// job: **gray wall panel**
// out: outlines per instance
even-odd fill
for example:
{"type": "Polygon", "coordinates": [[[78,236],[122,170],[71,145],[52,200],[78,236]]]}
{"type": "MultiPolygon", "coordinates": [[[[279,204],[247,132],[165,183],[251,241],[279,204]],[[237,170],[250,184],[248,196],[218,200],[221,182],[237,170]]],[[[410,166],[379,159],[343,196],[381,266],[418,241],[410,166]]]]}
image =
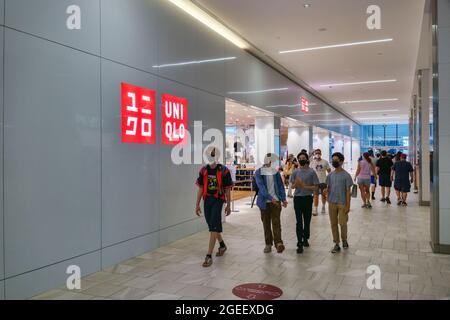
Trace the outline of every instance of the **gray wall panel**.
{"type": "Polygon", "coordinates": [[[5,243],[6,277],[11,276],[92,251],[100,249],[100,62],[98,58],[8,29],[6,33],[5,94],[5,146],[4,172],[5,188],[5,243]]]}
{"type": "Polygon", "coordinates": [[[81,275],[83,277],[98,271],[100,270],[100,251],[98,251],[59,263],[31,272],[27,273],[5,280],[5,299],[11,300],[20,299],[25,299],[39,294],[53,288],[66,286],[67,278],[71,275],[66,273],[68,267],[74,265],[80,267],[81,275]]]}
{"type": "MultiPolygon", "coordinates": [[[[195,218],[195,211],[194,213],[196,188],[194,184],[197,171],[195,165],[185,164],[187,165],[175,165],[171,160],[172,145],[162,145],[160,151],[160,179],[159,183],[160,191],[160,229],[166,228],[195,218]]],[[[193,123],[196,119],[197,99],[197,94],[196,90],[190,88],[174,82],[160,79],[158,82],[159,95],[166,93],[188,99],[188,113],[189,129],[193,137],[193,123]]],[[[158,128],[158,137],[161,137],[161,128],[158,128]]],[[[161,104],[158,98],[158,105],[162,105],[161,104]]]]}
{"type": "Polygon", "coordinates": [[[102,249],[102,269],[107,268],[120,262],[143,254],[159,247],[159,232],[155,232],[150,234],[115,245],[102,249]]]}
{"type": "Polygon", "coordinates": [[[187,221],[183,223],[164,229],[159,232],[159,236],[160,246],[168,244],[184,237],[191,235],[198,232],[198,223],[199,219],[195,219],[193,220],[187,221]]]}
{"type": "Polygon", "coordinates": [[[4,10],[5,0],[0,0],[0,24],[3,25],[4,23],[4,10]]]}
{"type": "Polygon", "coordinates": [[[157,1],[141,0],[102,0],[101,20],[102,26],[102,56],[128,65],[154,73],[158,73],[158,68],[152,68],[158,64],[157,57],[157,49],[158,45],[157,32],[157,1]]]}
{"type": "MultiPolygon", "coordinates": [[[[4,255],[3,238],[3,205],[4,201],[3,196],[3,171],[1,168],[3,168],[3,70],[3,43],[4,38],[3,36],[4,28],[0,27],[0,280],[4,278],[4,255]]],[[[0,2],[0,7],[2,5],[0,2]]]]}
{"type": "MultiPolygon", "coordinates": [[[[158,230],[159,226],[159,182],[160,177],[158,169],[160,156],[158,142],[161,136],[157,135],[157,143],[153,145],[121,143],[121,82],[157,91],[157,79],[149,74],[105,60],[102,63],[102,120],[103,124],[102,133],[102,204],[102,245],[107,246],[158,230]]],[[[157,127],[160,127],[160,117],[157,113],[157,127]]]]}
{"type": "Polygon", "coordinates": [[[0,281],[0,300],[4,300],[5,299],[4,294],[5,293],[4,290],[4,281],[0,281]]]}
{"type": "Polygon", "coordinates": [[[159,74],[169,79],[189,85],[195,84],[196,71],[199,65],[194,64],[189,64],[177,66],[173,66],[161,67],[165,65],[190,62],[201,60],[204,56],[200,57],[200,48],[198,48],[197,26],[198,22],[168,1],[158,1],[158,65],[161,66],[158,70],[159,74]]]}
{"type": "Polygon", "coordinates": [[[100,54],[100,11],[99,0],[6,0],[6,25],[13,28],[76,48],[96,54],[100,54]],[[78,5],[81,11],[81,29],[77,30],[68,30],[66,23],[70,15],[66,13],[67,8],[72,5],[78,5]]]}

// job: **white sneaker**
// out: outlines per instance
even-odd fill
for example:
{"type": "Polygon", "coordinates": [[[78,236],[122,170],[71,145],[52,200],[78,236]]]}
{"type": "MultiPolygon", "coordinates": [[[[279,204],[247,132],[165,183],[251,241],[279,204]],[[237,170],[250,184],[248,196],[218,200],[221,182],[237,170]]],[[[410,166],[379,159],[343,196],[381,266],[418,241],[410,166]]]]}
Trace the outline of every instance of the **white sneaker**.
{"type": "Polygon", "coordinates": [[[321,213],[324,214],[326,213],[326,209],[325,206],[322,206],[322,208],[321,213]]]}
{"type": "Polygon", "coordinates": [[[318,207],[313,207],[313,212],[311,213],[315,216],[319,215],[318,214],[318,207]]]}

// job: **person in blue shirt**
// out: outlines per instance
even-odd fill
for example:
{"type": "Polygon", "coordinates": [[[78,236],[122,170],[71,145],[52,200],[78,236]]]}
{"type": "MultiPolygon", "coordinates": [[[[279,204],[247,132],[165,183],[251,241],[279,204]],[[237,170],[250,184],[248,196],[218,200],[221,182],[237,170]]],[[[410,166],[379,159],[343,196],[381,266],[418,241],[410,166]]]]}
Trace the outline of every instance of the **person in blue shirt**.
{"type": "Polygon", "coordinates": [[[398,200],[397,205],[402,206],[407,206],[406,199],[407,201],[407,196],[411,189],[411,185],[413,182],[413,176],[414,170],[410,162],[406,161],[407,155],[401,153],[400,160],[395,162],[391,172],[391,181],[394,181],[394,188],[396,192],[398,200]]]}
{"type": "Polygon", "coordinates": [[[281,235],[281,213],[282,207],[287,207],[285,188],[279,171],[274,168],[273,165],[277,160],[277,155],[268,152],[264,160],[264,166],[255,171],[255,177],[256,183],[259,189],[258,193],[257,204],[261,212],[261,218],[264,228],[265,244],[264,253],[270,253],[273,245],[274,245],[278,253],[282,253],[285,248],[281,235]]]}

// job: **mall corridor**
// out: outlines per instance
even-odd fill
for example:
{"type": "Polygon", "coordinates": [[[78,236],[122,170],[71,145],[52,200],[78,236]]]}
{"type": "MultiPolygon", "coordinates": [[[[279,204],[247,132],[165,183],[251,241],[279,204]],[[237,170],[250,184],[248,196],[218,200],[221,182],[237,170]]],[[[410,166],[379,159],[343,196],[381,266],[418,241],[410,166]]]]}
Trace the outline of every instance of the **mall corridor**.
{"type": "Polygon", "coordinates": [[[264,254],[263,230],[257,207],[251,209],[247,198],[235,203],[238,211],[231,215],[224,226],[224,238],[229,249],[223,257],[213,257],[214,262],[211,268],[201,268],[209,234],[205,231],[182,239],[82,279],[82,290],[69,291],[63,287],[41,294],[33,299],[209,299],[238,299],[232,292],[232,288],[242,283],[257,282],[275,285],[284,290],[280,299],[328,299],[395,299],[403,300],[416,299],[450,299],[450,255],[432,254],[429,243],[429,210],[417,206],[417,199],[413,196],[408,207],[388,206],[377,200],[373,201],[373,210],[361,209],[361,201],[353,199],[349,222],[349,249],[337,254],[331,254],[332,243],[328,213],[312,218],[310,248],[306,248],[303,254],[296,254],[295,217],[291,201],[287,209],[282,211],[282,227],[286,250],[282,255],[275,252],[264,254]],[[368,290],[366,284],[368,265],[380,266],[382,277],[382,290],[368,290]]]}

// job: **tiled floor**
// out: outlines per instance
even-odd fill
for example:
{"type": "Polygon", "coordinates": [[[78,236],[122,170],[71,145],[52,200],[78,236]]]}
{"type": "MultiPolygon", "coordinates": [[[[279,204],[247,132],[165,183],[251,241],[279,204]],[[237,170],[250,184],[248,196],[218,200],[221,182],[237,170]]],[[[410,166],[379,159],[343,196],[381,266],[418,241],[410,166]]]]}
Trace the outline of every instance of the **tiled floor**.
{"type": "Polygon", "coordinates": [[[64,288],[54,289],[33,299],[239,299],[230,292],[235,285],[250,282],[262,282],[278,286],[283,290],[282,299],[448,299],[450,295],[450,256],[432,254],[429,244],[429,209],[418,207],[413,196],[408,208],[399,208],[395,205],[388,206],[378,201],[374,201],[374,209],[364,211],[359,200],[353,201],[349,224],[349,239],[350,249],[334,255],[330,253],[332,243],[328,214],[320,215],[312,220],[310,246],[302,255],[296,255],[295,217],[292,204],[282,213],[283,236],[287,249],[283,254],[261,252],[264,246],[261,221],[257,207],[250,209],[248,198],[240,200],[235,206],[241,212],[233,213],[225,225],[224,238],[229,249],[224,257],[215,258],[211,268],[201,268],[209,235],[206,231],[196,234],[82,279],[82,290],[70,292],[64,288]],[[379,265],[382,273],[382,290],[369,290],[366,285],[366,270],[369,265],[379,265]]]}

